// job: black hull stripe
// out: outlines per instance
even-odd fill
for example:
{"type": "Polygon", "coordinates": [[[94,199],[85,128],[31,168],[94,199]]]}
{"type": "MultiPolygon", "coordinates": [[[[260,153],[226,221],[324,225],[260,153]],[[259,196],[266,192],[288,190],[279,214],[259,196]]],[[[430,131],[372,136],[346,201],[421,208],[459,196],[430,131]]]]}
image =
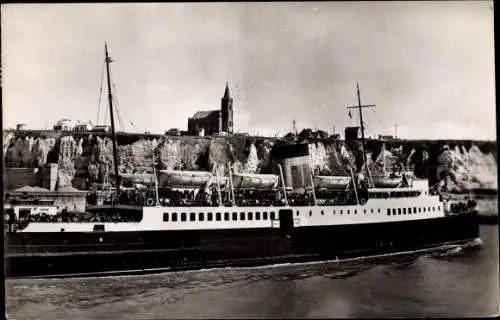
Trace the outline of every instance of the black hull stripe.
{"type": "Polygon", "coordinates": [[[201,246],[197,248],[188,248],[166,249],[160,249],[138,250],[127,250],[105,251],[93,251],[71,252],[65,252],[43,253],[13,253],[4,255],[8,258],[27,257],[50,257],[65,256],[88,255],[117,255],[129,253],[152,253],[173,252],[177,252],[196,251],[201,250],[201,246]]]}
{"type": "Polygon", "coordinates": [[[244,259],[237,261],[214,261],[204,268],[194,265],[190,266],[174,267],[151,268],[127,270],[104,271],[83,273],[76,273],[56,274],[35,276],[15,277],[9,277],[10,279],[31,278],[69,278],[92,277],[121,276],[128,276],[146,274],[151,274],[169,272],[191,271],[217,269],[230,267],[243,269],[248,268],[271,267],[274,260],[277,262],[274,266],[279,266],[284,263],[291,264],[298,264],[305,265],[323,263],[344,262],[360,260],[373,259],[401,256],[413,254],[419,254],[438,251],[444,251],[473,241],[480,238],[474,238],[465,240],[453,241],[427,247],[422,249],[389,253],[377,254],[342,259],[320,260],[318,255],[296,255],[276,258],[254,259],[244,259]],[[287,263],[287,261],[292,261],[296,258],[308,258],[308,262],[287,263]],[[249,267],[244,264],[249,264],[254,265],[249,267]]]}

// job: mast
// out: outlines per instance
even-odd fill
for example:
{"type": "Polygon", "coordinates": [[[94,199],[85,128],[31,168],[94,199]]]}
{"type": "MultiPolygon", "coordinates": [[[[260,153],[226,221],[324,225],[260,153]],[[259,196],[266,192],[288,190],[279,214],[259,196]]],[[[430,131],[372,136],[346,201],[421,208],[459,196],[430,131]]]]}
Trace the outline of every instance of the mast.
{"type": "Polygon", "coordinates": [[[116,200],[119,199],[120,179],[118,167],[118,161],[117,144],[115,131],[114,120],[114,116],[112,98],[111,85],[109,69],[109,64],[113,61],[108,55],[107,45],[105,42],[105,58],[107,75],[108,97],[110,113],[113,150],[114,170],[115,174],[116,194],[116,200]]]}
{"type": "Polygon", "coordinates": [[[357,93],[358,105],[356,106],[347,107],[347,109],[353,109],[355,108],[359,110],[360,121],[360,125],[362,137],[362,146],[363,156],[364,166],[367,171],[367,176],[369,177],[370,183],[371,185],[372,183],[373,185],[372,180],[370,173],[368,169],[365,144],[364,127],[362,108],[375,107],[375,105],[361,105],[360,91],[358,82],[356,82],[357,88],[357,93]]]}

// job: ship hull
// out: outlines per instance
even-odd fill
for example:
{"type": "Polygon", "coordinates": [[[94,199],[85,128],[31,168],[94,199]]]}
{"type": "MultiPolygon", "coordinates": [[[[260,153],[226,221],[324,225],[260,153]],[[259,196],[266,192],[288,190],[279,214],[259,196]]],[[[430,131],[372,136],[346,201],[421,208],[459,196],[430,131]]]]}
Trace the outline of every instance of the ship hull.
{"type": "Polygon", "coordinates": [[[67,276],[86,276],[120,274],[149,273],[157,271],[180,270],[234,266],[253,266],[289,262],[302,262],[341,259],[402,252],[431,248],[447,244],[462,244],[479,237],[479,228],[477,214],[461,215],[409,221],[305,227],[283,227],[279,228],[175,231],[67,233],[6,233],[6,277],[67,276]]]}

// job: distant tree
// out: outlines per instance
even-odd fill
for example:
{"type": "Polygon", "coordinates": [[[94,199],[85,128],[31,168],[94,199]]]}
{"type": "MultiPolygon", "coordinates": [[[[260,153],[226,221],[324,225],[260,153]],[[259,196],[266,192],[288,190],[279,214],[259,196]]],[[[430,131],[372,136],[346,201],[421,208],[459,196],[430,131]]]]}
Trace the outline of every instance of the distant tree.
{"type": "Polygon", "coordinates": [[[321,139],[327,139],[328,137],[328,133],[326,131],[322,130],[317,130],[315,134],[315,136],[321,139]]]}
{"type": "Polygon", "coordinates": [[[290,132],[288,133],[283,137],[288,140],[292,140],[296,138],[296,135],[294,133],[290,132]]]}
{"type": "Polygon", "coordinates": [[[304,129],[299,133],[299,137],[304,138],[312,138],[314,137],[313,132],[310,128],[306,128],[304,129]]]}
{"type": "Polygon", "coordinates": [[[335,140],[340,139],[340,134],[333,134],[329,136],[330,141],[331,140],[335,140]]]}

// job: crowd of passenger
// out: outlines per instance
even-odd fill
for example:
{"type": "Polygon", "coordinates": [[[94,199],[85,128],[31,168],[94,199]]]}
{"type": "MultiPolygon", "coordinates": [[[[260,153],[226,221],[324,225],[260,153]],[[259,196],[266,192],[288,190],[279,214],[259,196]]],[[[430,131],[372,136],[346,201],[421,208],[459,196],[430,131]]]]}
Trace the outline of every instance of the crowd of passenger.
{"type": "Polygon", "coordinates": [[[450,208],[451,213],[457,213],[461,214],[466,213],[471,213],[475,211],[476,210],[477,202],[474,200],[469,200],[466,202],[451,203],[450,208]]]}
{"type": "MultiPolygon", "coordinates": [[[[141,220],[137,215],[122,213],[110,213],[100,212],[96,213],[82,212],[69,212],[64,210],[58,214],[36,213],[20,216],[17,222],[20,228],[27,225],[32,222],[37,223],[54,223],[58,222],[63,223],[69,223],[109,222],[115,223],[122,222],[137,222],[141,220]]],[[[13,222],[12,220],[8,222],[13,222]]]]}
{"type": "MultiPolygon", "coordinates": [[[[318,190],[314,196],[311,191],[293,192],[287,190],[286,198],[282,189],[263,190],[253,189],[238,189],[234,190],[234,200],[230,191],[225,189],[220,190],[220,197],[217,188],[208,188],[177,190],[159,188],[157,191],[151,188],[147,189],[123,189],[120,194],[118,203],[123,204],[142,206],[154,206],[158,205],[163,206],[188,207],[199,206],[218,206],[222,203],[223,206],[284,206],[288,200],[288,205],[294,206],[323,205],[348,204],[356,204],[356,199],[353,192],[346,192],[318,190]]],[[[111,194],[109,198],[104,200],[104,204],[108,204],[115,203],[112,198],[115,195],[111,194]]]]}

